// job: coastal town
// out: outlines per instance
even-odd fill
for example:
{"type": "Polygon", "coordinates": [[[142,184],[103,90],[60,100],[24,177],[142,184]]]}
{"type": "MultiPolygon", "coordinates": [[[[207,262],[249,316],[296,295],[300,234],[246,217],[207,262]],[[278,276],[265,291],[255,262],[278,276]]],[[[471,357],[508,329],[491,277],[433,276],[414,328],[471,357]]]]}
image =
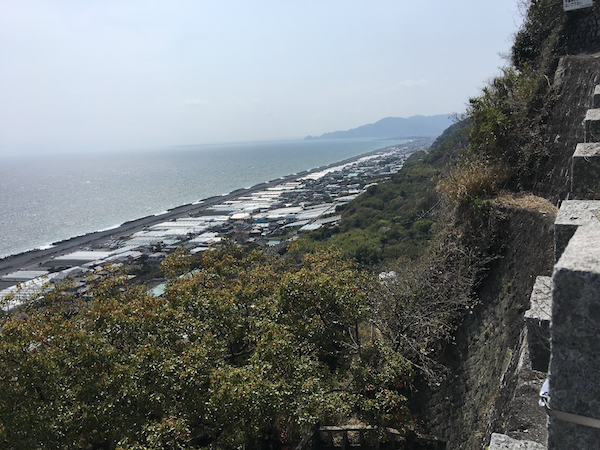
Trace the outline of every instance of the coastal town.
{"type": "MultiPolygon", "coordinates": [[[[431,143],[427,138],[381,149],[360,157],[313,171],[287,177],[244,190],[238,196],[235,192],[223,196],[223,201],[213,198],[175,209],[168,215],[158,215],[140,222],[138,228],[121,226],[110,233],[91,237],[84,246],[72,248],[64,252],[31,252],[30,265],[10,269],[10,258],[0,261],[0,292],[3,310],[11,310],[68,278],[73,280],[77,293],[84,295],[88,288],[87,281],[90,276],[102,272],[109,264],[140,267],[157,266],[170,254],[181,248],[193,255],[206,251],[226,239],[245,245],[252,244],[275,251],[305,233],[324,227],[334,227],[341,219],[340,207],[350,202],[371,187],[383,182],[399,171],[410,154],[428,148],[431,143]]],[[[165,285],[158,269],[158,276],[143,281],[155,295],[160,295],[165,285]]]]}

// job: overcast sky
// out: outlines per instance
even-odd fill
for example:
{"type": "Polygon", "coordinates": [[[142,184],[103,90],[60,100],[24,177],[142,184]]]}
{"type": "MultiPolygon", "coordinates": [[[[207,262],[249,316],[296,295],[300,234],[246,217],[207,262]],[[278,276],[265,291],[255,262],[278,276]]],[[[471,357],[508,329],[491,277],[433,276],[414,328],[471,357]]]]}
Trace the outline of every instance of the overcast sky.
{"type": "Polygon", "coordinates": [[[19,150],[151,148],[163,146],[292,138],[352,128],[391,116],[432,115],[464,111],[466,103],[506,63],[499,54],[506,53],[521,22],[515,0],[246,0],[242,1],[222,0],[0,0],[0,154],[19,150]]]}

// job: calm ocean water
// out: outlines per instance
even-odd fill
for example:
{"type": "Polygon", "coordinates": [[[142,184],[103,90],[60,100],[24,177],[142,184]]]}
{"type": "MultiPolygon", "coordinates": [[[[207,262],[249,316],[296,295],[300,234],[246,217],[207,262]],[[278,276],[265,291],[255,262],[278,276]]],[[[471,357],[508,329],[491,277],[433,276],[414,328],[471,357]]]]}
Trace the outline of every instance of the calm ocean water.
{"type": "Polygon", "coordinates": [[[90,232],[115,227],[126,221],[161,212],[170,208],[284,176],[325,165],[404,141],[388,141],[345,139],[341,140],[293,140],[179,147],[141,151],[69,154],[34,156],[0,156],[0,257],[42,247],[54,242],[90,232]]]}

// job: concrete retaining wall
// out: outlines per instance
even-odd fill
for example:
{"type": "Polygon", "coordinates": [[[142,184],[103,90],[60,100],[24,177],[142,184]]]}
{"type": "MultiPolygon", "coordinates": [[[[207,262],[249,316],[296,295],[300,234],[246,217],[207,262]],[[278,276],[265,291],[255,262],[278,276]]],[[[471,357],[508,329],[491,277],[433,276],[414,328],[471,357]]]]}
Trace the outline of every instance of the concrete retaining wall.
{"type": "Polygon", "coordinates": [[[600,51],[600,6],[597,0],[595,5],[590,8],[568,12],[568,33],[569,39],[567,43],[567,52],[571,54],[588,53],[596,52],[600,51]]]}
{"type": "MultiPolygon", "coordinates": [[[[553,278],[554,283],[551,336],[552,342],[552,355],[550,365],[550,409],[592,418],[600,419],[600,224],[591,223],[578,228],[555,267],[553,278]]],[[[551,417],[548,429],[548,450],[585,449],[598,448],[600,441],[600,429],[593,428],[568,422],[551,417]]]]}

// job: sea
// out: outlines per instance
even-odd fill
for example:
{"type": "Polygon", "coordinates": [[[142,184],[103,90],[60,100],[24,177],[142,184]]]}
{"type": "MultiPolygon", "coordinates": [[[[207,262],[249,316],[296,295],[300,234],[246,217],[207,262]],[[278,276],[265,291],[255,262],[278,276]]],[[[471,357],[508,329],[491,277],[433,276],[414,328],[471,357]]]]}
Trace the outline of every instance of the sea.
{"type": "Polygon", "coordinates": [[[314,169],[382,148],[407,142],[400,140],[395,141],[366,139],[296,140],[216,144],[123,151],[82,151],[78,153],[59,153],[36,155],[0,155],[0,258],[38,248],[47,248],[56,242],[91,232],[115,228],[127,221],[163,212],[171,208],[190,203],[307,170],[314,169]]]}

